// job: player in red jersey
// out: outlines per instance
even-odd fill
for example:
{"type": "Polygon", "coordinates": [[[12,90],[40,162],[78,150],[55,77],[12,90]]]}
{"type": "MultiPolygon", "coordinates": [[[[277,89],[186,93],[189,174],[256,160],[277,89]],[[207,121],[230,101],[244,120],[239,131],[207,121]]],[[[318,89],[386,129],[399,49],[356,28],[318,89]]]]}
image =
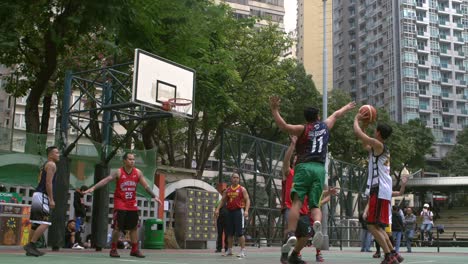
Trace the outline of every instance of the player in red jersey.
{"type": "Polygon", "coordinates": [[[163,204],[158,197],[153,193],[152,189],[146,181],[141,171],[135,167],[135,156],[131,153],[125,153],[123,156],[123,160],[124,166],[114,171],[108,176],[100,181],[95,185],[83,193],[85,194],[90,193],[99,188],[104,186],[113,180],[116,180],[116,188],[114,194],[114,207],[112,229],[113,227],[112,238],[112,244],[110,253],[110,257],[120,257],[117,251],[117,243],[120,236],[120,232],[124,232],[125,230],[129,230],[132,249],[129,255],[140,258],[146,257],[140,252],[138,245],[138,238],[137,227],[139,218],[136,197],[137,184],[140,183],[146,191],[149,194],[161,205],[163,204]]]}
{"type": "Polygon", "coordinates": [[[241,258],[245,258],[245,238],[244,236],[245,220],[248,216],[250,205],[250,200],[246,189],[239,184],[240,180],[239,174],[233,173],[231,177],[231,186],[229,186],[223,194],[222,199],[215,211],[215,217],[219,217],[219,211],[223,204],[227,202],[228,213],[226,219],[226,232],[228,236],[228,249],[225,256],[233,256],[232,250],[234,234],[238,237],[241,250],[237,257],[241,258]]]}

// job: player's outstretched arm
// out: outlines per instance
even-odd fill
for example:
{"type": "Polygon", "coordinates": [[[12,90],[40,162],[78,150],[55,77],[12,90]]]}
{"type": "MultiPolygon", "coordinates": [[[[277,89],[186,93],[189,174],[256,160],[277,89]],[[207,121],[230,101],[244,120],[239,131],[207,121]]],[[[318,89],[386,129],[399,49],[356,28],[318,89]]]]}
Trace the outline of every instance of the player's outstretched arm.
{"type": "Polygon", "coordinates": [[[407,182],[408,182],[409,174],[403,174],[402,172],[400,183],[401,184],[400,189],[401,190],[392,192],[392,197],[399,196],[405,195],[404,194],[405,190],[407,182]]]}
{"type": "Polygon", "coordinates": [[[96,190],[106,185],[111,181],[119,177],[119,173],[121,173],[117,170],[116,170],[111,173],[111,174],[94,185],[87,190],[82,193],[85,194],[91,193],[96,190]]]}
{"type": "Polygon", "coordinates": [[[281,101],[279,97],[277,96],[271,96],[270,99],[270,106],[273,117],[275,122],[279,128],[281,130],[291,135],[299,136],[303,133],[304,129],[304,125],[294,125],[286,123],[282,117],[279,112],[280,103],[281,101]]]}
{"type": "Polygon", "coordinates": [[[338,110],[336,111],[331,115],[324,121],[329,129],[333,128],[333,127],[337,120],[343,116],[348,112],[355,108],[356,104],[355,102],[350,102],[338,110]]]}
{"type": "Polygon", "coordinates": [[[153,192],[151,187],[150,187],[142,173],[138,168],[137,171],[139,178],[139,182],[144,188],[147,193],[160,205],[162,205],[162,202],[158,196],[153,192]]]}
{"type": "Polygon", "coordinates": [[[371,148],[375,150],[377,153],[381,153],[383,150],[383,144],[376,139],[368,136],[362,129],[360,125],[360,123],[361,117],[359,113],[355,116],[353,127],[354,131],[355,134],[362,143],[365,149],[370,150],[371,148]]]}
{"type": "Polygon", "coordinates": [[[286,179],[289,173],[290,167],[291,158],[294,152],[297,139],[297,137],[293,135],[291,137],[290,135],[291,142],[284,156],[283,163],[282,171],[283,175],[283,180],[287,180],[286,179]]]}

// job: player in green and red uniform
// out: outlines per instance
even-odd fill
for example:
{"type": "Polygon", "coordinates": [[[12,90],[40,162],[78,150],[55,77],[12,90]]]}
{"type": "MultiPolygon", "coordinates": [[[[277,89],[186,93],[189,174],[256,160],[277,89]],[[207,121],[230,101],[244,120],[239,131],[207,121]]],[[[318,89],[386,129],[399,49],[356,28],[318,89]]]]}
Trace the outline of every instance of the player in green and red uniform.
{"type": "MultiPolygon", "coordinates": [[[[283,131],[298,137],[296,145],[296,151],[298,158],[295,168],[295,174],[291,194],[293,205],[289,214],[288,227],[288,237],[287,244],[292,245],[296,244],[297,239],[294,234],[299,217],[299,212],[305,197],[308,197],[312,217],[315,221],[313,227],[315,234],[313,240],[314,247],[321,248],[323,237],[321,223],[322,214],[319,205],[323,189],[325,174],[324,164],[327,156],[327,148],[329,137],[329,131],[334,125],[338,118],[355,107],[355,102],[348,103],[347,105],[336,111],[324,121],[320,121],[319,112],[317,108],[309,107],[304,110],[304,116],[307,123],[304,125],[293,125],[286,123],[279,113],[280,99],[275,95],[270,98],[270,105],[273,117],[278,127],[283,131]]],[[[288,261],[291,263],[303,263],[299,256],[293,251],[288,261]]]]}
{"type": "Polygon", "coordinates": [[[225,256],[229,256],[233,255],[232,251],[233,239],[235,234],[238,238],[241,249],[240,253],[238,255],[239,258],[243,258],[246,256],[245,251],[245,238],[244,236],[245,220],[248,216],[248,212],[250,207],[250,200],[246,189],[239,184],[240,180],[239,174],[233,173],[231,176],[231,184],[223,194],[221,201],[215,211],[215,217],[219,217],[219,211],[223,204],[227,202],[227,210],[228,210],[226,218],[226,232],[228,236],[228,249],[225,256]]]}
{"type": "Polygon", "coordinates": [[[153,192],[151,188],[146,181],[141,171],[135,167],[135,158],[133,153],[125,153],[123,157],[124,166],[114,171],[107,177],[103,179],[95,185],[83,193],[85,194],[90,193],[99,188],[104,186],[112,180],[116,180],[116,188],[114,194],[114,207],[112,229],[113,227],[110,257],[120,257],[117,251],[117,243],[121,233],[129,229],[132,249],[131,250],[130,255],[135,257],[144,258],[138,247],[138,236],[137,229],[139,217],[136,196],[136,190],[138,183],[142,184],[148,194],[149,194],[161,205],[163,204],[153,192]]]}

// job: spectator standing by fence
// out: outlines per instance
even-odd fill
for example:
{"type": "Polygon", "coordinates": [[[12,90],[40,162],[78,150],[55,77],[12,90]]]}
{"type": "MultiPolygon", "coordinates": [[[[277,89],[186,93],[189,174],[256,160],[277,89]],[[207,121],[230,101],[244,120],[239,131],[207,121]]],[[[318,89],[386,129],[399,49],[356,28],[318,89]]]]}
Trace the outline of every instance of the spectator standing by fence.
{"type": "Polygon", "coordinates": [[[407,251],[409,253],[413,252],[412,251],[412,241],[414,237],[416,226],[416,217],[413,213],[413,212],[412,208],[407,208],[405,217],[403,221],[405,229],[405,234],[407,251]]]}
{"type": "Polygon", "coordinates": [[[427,204],[424,204],[423,209],[420,214],[423,220],[422,219],[421,229],[420,227],[421,233],[421,241],[425,241],[424,233],[427,232],[427,241],[432,241],[432,233],[431,231],[434,224],[433,221],[433,214],[429,207],[429,204],[425,203],[427,204]]]}
{"type": "Polygon", "coordinates": [[[395,204],[392,208],[392,235],[394,239],[394,247],[396,252],[399,253],[399,251],[401,240],[403,228],[403,221],[402,217],[400,213],[400,210],[397,205],[396,207],[395,204]]]}

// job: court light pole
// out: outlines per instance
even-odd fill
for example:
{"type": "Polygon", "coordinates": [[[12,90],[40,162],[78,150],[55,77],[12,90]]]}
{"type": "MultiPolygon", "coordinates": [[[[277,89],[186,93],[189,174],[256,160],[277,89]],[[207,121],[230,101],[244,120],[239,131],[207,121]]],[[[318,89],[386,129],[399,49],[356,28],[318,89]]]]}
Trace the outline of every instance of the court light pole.
{"type": "MultiPolygon", "coordinates": [[[[322,107],[323,115],[323,120],[325,121],[327,117],[328,107],[328,100],[327,95],[328,97],[327,69],[328,65],[327,60],[327,42],[326,29],[327,31],[326,25],[327,21],[326,20],[327,0],[323,0],[323,81],[322,79],[323,85],[323,103],[322,107]]],[[[322,249],[327,250],[329,249],[328,223],[328,216],[329,214],[327,206],[323,206],[322,211],[322,230],[324,237],[323,243],[322,245],[322,249]]],[[[325,165],[325,172],[324,187],[328,189],[328,172],[329,158],[327,154],[325,165]]]]}

